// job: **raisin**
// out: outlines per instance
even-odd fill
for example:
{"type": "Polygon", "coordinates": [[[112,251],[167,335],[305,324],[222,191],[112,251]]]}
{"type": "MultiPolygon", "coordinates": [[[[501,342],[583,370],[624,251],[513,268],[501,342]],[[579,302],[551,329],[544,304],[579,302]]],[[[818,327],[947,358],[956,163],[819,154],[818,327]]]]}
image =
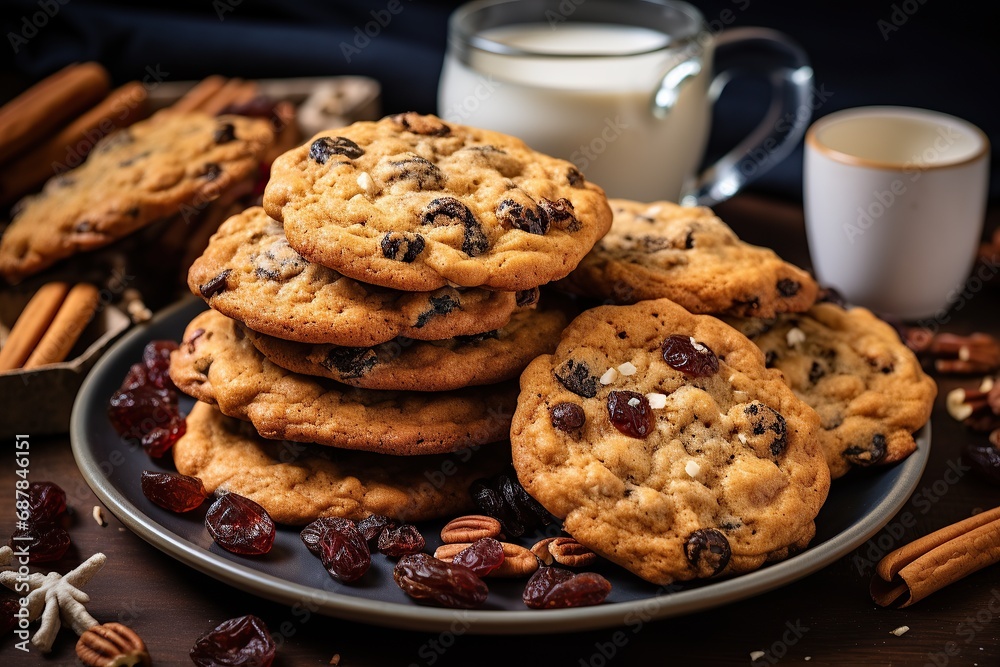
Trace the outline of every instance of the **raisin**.
{"type": "Polygon", "coordinates": [[[228,289],[227,281],[232,272],[232,269],[225,269],[206,283],[199,286],[199,291],[204,298],[208,299],[228,289]]]}
{"type": "Polygon", "coordinates": [[[109,400],[108,415],[113,426],[120,436],[137,439],[150,456],[161,457],[186,431],[186,423],[179,410],[178,394],[168,374],[170,351],[177,348],[175,343],[168,341],[153,341],[146,346],[143,355],[144,363],[134,364],[118,390],[109,400]]]}
{"type": "Polygon", "coordinates": [[[401,558],[394,568],[393,577],[397,584],[406,594],[415,599],[431,601],[446,607],[471,609],[482,605],[488,595],[488,589],[485,583],[467,567],[445,562],[423,553],[407,555],[401,558]]]}
{"type": "Polygon", "coordinates": [[[477,334],[454,336],[455,340],[463,344],[468,345],[478,344],[488,340],[499,340],[499,330],[494,330],[477,334]]]}
{"type": "Polygon", "coordinates": [[[477,540],[461,551],[453,559],[451,563],[467,567],[480,577],[484,577],[501,566],[504,562],[505,556],[502,544],[497,539],[486,537],[477,540]]]}
{"type": "Polygon", "coordinates": [[[808,375],[809,382],[814,385],[825,376],[826,372],[822,365],[818,361],[813,361],[808,375]]]}
{"type": "Polygon", "coordinates": [[[18,619],[16,615],[20,612],[21,607],[16,598],[6,598],[0,602],[0,639],[10,632],[18,625],[18,619]]]}
{"type": "Polygon", "coordinates": [[[765,353],[765,367],[769,368],[773,367],[777,359],[777,355],[775,351],[770,350],[765,353]]]}
{"type": "Polygon", "coordinates": [[[791,297],[796,295],[801,289],[801,284],[798,282],[787,278],[783,278],[777,282],[776,286],[779,294],[784,297],[791,297]]]}
{"type": "Polygon", "coordinates": [[[276,646],[265,623],[258,617],[249,615],[225,621],[214,629],[199,638],[192,648],[189,655],[193,663],[199,667],[219,667],[223,666],[242,667],[269,667],[275,658],[276,646]]]}
{"type": "Polygon", "coordinates": [[[787,446],[787,426],[784,417],[771,408],[757,401],[753,401],[745,407],[743,411],[751,430],[751,438],[747,443],[759,456],[778,456],[784,452],[787,446]]]}
{"type": "Polygon", "coordinates": [[[381,532],[378,539],[378,550],[389,557],[399,557],[404,555],[417,553],[423,550],[425,546],[425,539],[416,527],[411,524],[404,524],[394,528],[385,527],[381,532]]]}
{"type": "Polygon", "coordinates": [[[524,534],[527,529],[549,524],[553,520],[549,512],[530,496],[519,483],[513,467],[509,467],[507,471],[499,473],[491,478],[475,480],[469,489],[474,501],[482,513],[497,519],[501,524],[506,535],[513,537],[518,537],[524,534]]]}
{"type": "Polygon", "coordinates": [[[328,369],[335,369],[345,379],[350,379],[362,377],[366,373],[378,362],[377,353],[370,347],[343,347],[335,346],[330,349],[321,364],[328,369]]]}
{"type": "Polygon", "coordinates": [[[29,485],[28,496],[28,509],[30,522],[39,522],[54,521],[66,511],[66,494],[59,486],[51,482],[34,482],[29,485]]]}
{"type": "Polygon", "coordinates": [[[567,172],[567,180],[571,187],[580,188],[585,186],[585,179],[581,172],[574,167],[570,167],[567,172]]]}
{"type": "Polygon", "coordinates": [[[215,131],[213,137],[213,141],[217,144],[224,144],[235,140],[236,138],[234,124],[226,122],[220,125],[215,131]]]}
{"type": "Polygon", "coordinates": [[[524,604],[532,609],[551,609],[590,606],[602,603],[611,592],[612,587],[609,581],[599,574],[589,572],[577,574],[564,569],[552,567],[540,567],[527,582],[522,597],[524,604]]]}
{"type": "Polygon", "coordinates": [[[377,546],[377,540],[384,529],[391,530],[397,528],[397,522],[389,517],[384,515],[375,515],[373,514],[357,523],[357,529],[371,546],[377,546]]]}
{"type": "Polygon", "coordinates": [[[219,546],[233,553],[245,555],[259,555],[268,553],[272,548],[276,533],[275,524],[265,509],[252,500],[234,493],[227,493],[216,500],[208,510],[205,521],[208,531],[219,546]]]}
{"type": "Polygon", "coordinates": [[[685,237],[684,245],[684,249],[693,249],[695,244],[694,234],[693,230],[689,230],[685,237]]]}
{"type": "Polygon", "coordinates": [[[610,392],[608,399],[608,409],[610,421],[621,433],[634,438],[645,438],[653,431],[655,420],[647,398],[642,394],[631,391],[617,390],[610,392]]]}
{"type": "Polygon", "coordinates": [[[423,328],[431,318],[437,315],[445,315],[460,307],[460,302],[452,296],[446,294],[439,296],[433,296],[429,298],[430,305],[430,309],[418,315],[417,319],[413,326],[416,328],[423,328]]]}
{"type": "Polygon", "coordinates": [[[879,463],[885,457],[887,450],[887,443],[884,435],[876,433],[867,445],[855,446],[850,447],[843,450],[842,455],[851,463],[857,466],[864,467],[879,463]]]}
{"type": "Polygon", "coordinates": [[[364,155],[365,151],[353,141],[347,138],[338,136],[339,137],[321,137],[312,142],[310,146],[309,155],[310,158],[320,164],[325,164],[332,155],[342,155],[350,159],[355,159],[364,155]]]}
{"type": "Polygon", "coordinates": [[[735,313],[745,316],[749,316],[758,311],[760,307],[760,298],[755,296],[747,299],[734,299],[731,304],[731,310],[735,313]]]}
{"type": "MultiPolygon", "coordinates": [[[[314,549],[310,547],[311,551],[318,555],[324,567],[333,578],[345,582],[355,581],[363,576],[368,570],[371,564],[370,550],[367,542],[357,528],[353,521],[342,519],[334,522],[325,522],[319,532],[319,537],[314,549]]],[[[302,536],[304,542],[310,546],[306,539],[304,530],[302,536]]]]}
{"type": "Polygon", "coordinates": [[[576,404],[567,402],[563,402],[554,406],[550,411],[550,417],[553,427],[566,432],[581,428],[585,422],[585,414],[583,408],[576,404]]]}
{"type": "Polygon", "coordinates": [[[156,472],[145,470],[141,474],[141,488],[144,496],[158,506],[173,512],[181,513],[190,511],[199,507],[208,496],[203,484],[199,478],[176,473],[156,472]]]}
{"type": "Polygon", "coordinates": [[[691,337],[676,335],[670,335],[662,344],[662,357],[670,367],[694,377],[708,377],[718,372],[719,368],[718,359],[712,350],[705,345],[697,342],[691,337]]]}
{"type": "Polygon", "coordinates": [[[536,287],[526,290],[520,291],[516,293],[516,305],[519,307],[523,307],[537,303],[540,294],[539,289],[536,287]]]}
{"type": "Polygon", "coordinates": [[[380,244],[383,257],[405,263],[412,263],[426,247],[425,239],[421,235],[403,231],[393,231],[385,234],[382,238],[380,244]]]}
{"type": "Polygon", "coordinates": [[[563,198],[553,201],[543,198],[540,203],[540,207],[547,217],[550,225],[555,228],[568,231],[575,231],[580,228],[580,224],[575,215],[575,210],[573,204],[567,199],[563,198]]]}
{"type": "Polygon", "coordinates": [[[432,162],[415,154],[411,154],[400,160],[389,160],[381,162],[375,167],[373,174],[377,179],[388,185],[400,181],[409,181],[416,185],[419,190],[439,190],[444,188],[446,179],[444,173],[432,162]]]}
{"type": "Polygon", "coordinates": [[[526,528],[517,522],[512,510],[507,507],[500,492],[489,484],[489,480],[478,480],[470,486],[470,492],[475,503],[482,513],[499,521],[503,527],[504,532],[511,537],[517,537],[524,534],[526,528]]]}
{"type": "Polygon", "coordinates": [[[428,136],[446,136],[450,134],[451,128],[440,120],[432,116],[422,115],[412,112],[407,112],[391,116],[391,120],[400,127],[405,130],[418,134],[428,136]]]}
{"type": "Polygon", "coordinates": [[[222,168],[216,163],[206,163],[202,169],[200,176],[210,181],[216,180],[223,172],[222,168]]]}
{"type": "Polygon", "coordinates": [[[543,235],[548,231],[550,224],[548,216],[543,208],[531,208],[509,199],[500,202],[495,211],[498,222],[505,227],[521,230],[536,235],[543,235]]]}
{"type": "Polygon", "coordinates": [[[483,231],[480,223],[471,210],[458,200],[450,197],[443,197],[432,200],[425,208],[421,217],[422,224],[437,226],[451,224],[462,224],[464,230],[462,251],[471,257],[479,256],[489,248],[489,242],[483,231]]]}
{"type": "Polygon", "coordinates": [[[700,578],[705,578],[713,576],[724,570],[728,564],[731,556],[731,549],[727,538],[718,530],[710,528],[696,530],[690,534],[685,544],[685,556],[700,578]]]}
{"type": "Polygon", "coordinates": [[[26,549],[29,554],[28,558],[30,563],[39,563],[57,561],[65,555],[71,543],[70,537],[67,531],[53,521],[44,521],[36,522],[32,521],[22,526],[20,521],[12,535],[11,546],[19,550],[26,549]]]}
{"type": "Polygon", "coordinates": [[[582,397],[589,398],[595,397],[597,392],[597,378],[590,374],[590,370],[587,364],[569,359],[554,371],[555,376],[566,389],[582,397]]]}

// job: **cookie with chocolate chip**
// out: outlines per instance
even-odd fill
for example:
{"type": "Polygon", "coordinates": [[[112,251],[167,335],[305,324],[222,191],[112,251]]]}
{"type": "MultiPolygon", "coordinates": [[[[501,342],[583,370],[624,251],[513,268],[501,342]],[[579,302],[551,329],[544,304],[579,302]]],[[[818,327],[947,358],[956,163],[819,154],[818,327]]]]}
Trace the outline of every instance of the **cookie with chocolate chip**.
{"type": "Polygon", "coordinates": [[[222,414],[250,422],[263,437],[399,455],[437,454],[506,440],[517,391],[511,383],[439,393],[393,392],[354,388],[326,379],[296,374],[268,361],[245,337],[239,323],[211,309],[195,317],[188,325],[180,348],[171,355],[170,376],[180,390],[204,402],[217,405],[222,414]]]}
{"type": "Polygon", "coordinates": [[[189,288],[216,310],[242,322],[255,331],[289,341],[357,347],[379,345],[400,336],[423,341],[480,334],[504,327],[520,304],[536,300],[537,289],[520,293],[491,291],[474,288],[443,287],[431,292],[402,292],[358,282],[321,265],[309,262],[288,245],[280,224],[269,217],[261,207],[252,207],[228,219],[211,239],[208,248],[192,266],[188,275],[189,288]]]}
{"type": "Polygon", "coordinates": [[[624,304],[650,299],[669,298],[695,313],[725,313],[743,316],[773,317],[776,313],[805,311],[816,301],[818,287],[808,273],[784,261],[771,250],[742,242],[726,224],[705,207],[684,207],[668,202],[642,203],[614,198],[611,202],[614,218],[611,230],[560,285],[571,292],[624,304]]]}
{"type": "Polygon", "coordinates": [[[895,463],[909,456],[917,447],[912,434],[928,422],[937,390],[935,382],[924,373],[916,356],[901,340],[894,329],[864,308],[844,309],[832,303],[820,303],[805,313],[783,315],[771,320],[749,318],[728,320],[764,351],[768,366],[779,370],[796,395],[815,409],[822,420],[818,437],[825,453],[832,477],[840,477],[853,468],[895,463]]]}
{"type": "Polygon", "coordinates": [[[584,545],[647,580],[659,584],[744,573],[805,548],[816,532],[814,520],[827,495],[830,475],[816,439],[820,418],[785,385],[778,372],[766,368],[763,354],[745,336],[713,317],[691,314],[668,299],[660,299],[627,306],[605,306],[585,311],[566,328],[555,353],[535,359],[521,375],[521,390],[511,432],[513,462],[521,483],[545,508],[563,520],[564,529],[584,545]]]}
{"type": "Polygon", "coordinates": [[[371,389],[420,391],[445,391],[500,382],[514,378],[537,356],[552,352],[567,321],[565,314],[555,310],[523,309],[513,315],[510,322],[499,330],[436,341],[420,341],[401,337],[376,346],[351,347],[291,342],[245,329],[245,333],[253,345],[273,363],[297,373],[328,378],[353,386],[371,389]]]}
{"type": "Polygon", "coordinates": [[[372,514],[386,515],[400,521],[418,521],[456,515],[475,509],[468,490],[473,480],[499,473],[509,461],[509,449],[503,444],[481,448],[477,451],[412,457],[397,457],[374,453],[342,450],[310,444],[264,439],[249,424],[223,415],[210,405],[198,402],[186,418],[187,431],[172,448],[173,459],[179,473],[199,477],[209,493],[234,492],[249,498],[263,506],[275,521],[285,524],[305,524],[322,517],[339,517],[360,520],[372,514]],[[451,475],[442,475],[441,470],[453,470],[451,475]]]}
{"type": "Polygon", "coordinates": [[[237,116],[214,117],[198,113],[159,114],[116,132],[97,143],[82,166],[52,177],[40,194],[26,198],[15,207],[16,215],[0,241],[0,275],[13,284],[77,252],[100,248],[155,221],[180,214],[185,219],[192,217],[228,190],[257,176],[260,160],[274,137],[267,121],[237,116]]]}
{"type": "Polygon", "coordinates": [[[536,153],[515,137],[445,122],[436,117],[407,113],[321,133],[275,160],[262,204],[271,216],[283,222],[289,244],[304,257],[358,280],[402,290],[432,291],[448,284],[513,291],[531,288],[565,276],[610,227],[611,215],[602,189],[590,183],[568,162],[536,153]]]}

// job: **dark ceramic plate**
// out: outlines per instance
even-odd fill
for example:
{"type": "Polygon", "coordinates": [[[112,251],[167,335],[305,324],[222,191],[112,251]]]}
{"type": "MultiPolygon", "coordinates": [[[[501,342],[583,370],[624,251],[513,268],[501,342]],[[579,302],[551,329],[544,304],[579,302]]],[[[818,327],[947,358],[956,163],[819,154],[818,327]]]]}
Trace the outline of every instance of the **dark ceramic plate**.
{"type": "MultiPolygon", "coordinates": [[[[920,431],[917,452],[899,465],[859,478],[838,480],[817,520],[817,535],[809,549],[791,558],[736,578],[666,590],[645,582],[607,562],[597,569],[613,583],[613,592],[604,604],[587,608],[541,611],[526,610],[520,598],[524,580],[489,580],[491,592],[485,607],[472,611],[458,611],[418,605],[406,597],[392,580],[390,560],[375,553],[371,570],[357,583],[345,586],[332,580],[319,563],[301,544],[297,528],[280,526],[273,550],[264,557],[242,557],[216,547],[203,525],[205,509],[177,516],[152,504],[140,493],[140,471],[166,469],[141,451],[123,443],[106,418],[106,404],[132,364],[140,359],[143,346],[154,338],[179,340],[188,321],[205,307],[200,300],[176,305],[126,336],[110,350],[88,376],[75,403],[71,427],[72,446],[77,463],[96,495],[124,524],[148,542],[183,563],[235,587],[289,605],[307,603],[332,616],[386,626],[437,632],[451,628],[456,622],[476,633],[541,633],[582,630],[626,624],[635,619],[663,618],[703,610],[763,593],[809,575],[852,551],[881,529],[903,505],[917,485],[930,453],[930,426],[920,431]]],[[[440,522],[420,525],[431,550],[437,546],[440,522]]],[[[526,536],[521,542],[529,547],[540,535],[526,536]]],[[[192,402],[187,399],[182,408],[189,411],[192,402]]]]}

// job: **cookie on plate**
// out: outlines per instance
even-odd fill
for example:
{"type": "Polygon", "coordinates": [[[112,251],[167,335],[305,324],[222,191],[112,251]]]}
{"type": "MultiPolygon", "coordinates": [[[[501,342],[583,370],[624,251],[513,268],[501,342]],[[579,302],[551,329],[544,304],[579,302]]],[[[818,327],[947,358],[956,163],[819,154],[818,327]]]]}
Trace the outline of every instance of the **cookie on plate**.
{"type": "Polygon", "coordinates": [[[328,380],[293,373],[268,361],[246,338],[237,322],[210,310],[196,316],[187,326],[181,346],[171,355],[170,376],[180,390],[202,401],[217,405],[223,414],[251,422],[262,436],[272,439],[283,439],[397,455],[437,454],[506,439],[516,397],[516,387],[511,383],[436,394],[409,392],[387,392],[354,388],[328,380]]]}
{"type": "Polygon", "coordinates": [[[412,457],[398,457],[261,438],[249,424],[223,415],[212,406],[198,402],[187,417],[187,431],[171,449],[178,472],[200,478],[210,493],[222,490],[246,496],[262,505],[276,522],[290,524],[304,524],[321,517],[334,516],[359,520],[373,514],[382,514],[404,521],[418,521],[459,514],[474,509],[469,490],[472,481],[501,471],[509,460],[509,450],[503,445],[485,447],[470,455],[466,453],[412,457]],[[453,475],[441,475],[441,469],[454,469],[453,475]]]}
{"type": "Polygon", "coordinates": [[[581,543],[646,580],[659,584],[747,572],[803,549],[815,534],[814,520],[829,490],[829,472],[816,438],[820,418],[785,385],[778,372],[765,368],[764,355],[743,335],[713,317],[693,315],[666,298],[627,306],[604,306],[584,312],[568,326],[555,353],[534,360],[521,376],[521,390],[511,432],[512,456],[519,479],[530,495],[563,521],[564,529],[581,543]]]}
{"type": "Polygon", "coordinates": [[[725,313],[744,316],[773,317],[776,313],[806,311],[817,298],[818,286],[807,272],[784,261],[771,250],[742,242],[731,229],[708,208],[679,206],[669,202],[642,203],[614,198],[611,202],[614,220],[610,231],[559,286],[575,293],[625,304],[650,299],[669,298],[695,313],[725,313]]]}
{"type": "Polygon", "coordinates": [[[189,209],[192,215],[242,180],[256,177],[261,157],[274,136],[267,121],[236,116],[215,117],[197,113],[158,115],[114,133],[97,143],[82,166],[50,179],[42,193],[26,198],[16,207],[17,213],[0,242],[0,273],[8,282],[16,282],[78,252],[102,247],[156,221],[189,209]]]}
{"type": "Polygon", "coordinates": [[[312,140],[276,159],[262,202],[269,215],[283,222],[288,241],[303,256],[363,282],[410,291],[428,291],[450,284],[515,291],[531,288],[565,276],[609,228],[612,216],[602,189],[586,181],[570,163],[531,151],[522,141],[506,135],[445,122],[435,117],[406,113],[317,134],[312,140]]]}
{"type": "Polygon", "coordinates": [[[751,318],[726,320],[746,335],[764,351],[767,365],[780,371],[795,394],[819,413],[822,427],[818,434],[833,478],[841,477],[852,468],[894,463],[906,457],[916,449],[913,433],[926,424],[930,416],[937,390],[935,382],[924,373],[914,353],[902,342],[894,329],[864,308],[844,309],[832,303],[820,303],[805,313],[781,316],[772,321],[751,318]]]}
{"type": "Polygon", "coordinates": [[[244,332],[252,344],[273,363],[297,373],[328,378],[350,385],[369,389],[423,391],[446,391],[471,386],[492,384],[515,378],[536,357],[553,351],[567,322],[566,315],[556,310],[522,309],[513,315],[510,322],[501,329],[485,333],[436,341],[422,341],[400,338],[375,346],[351,347],[297,343],[270,336],[245,328],[244,332]]]}
{"type": "Polygon", "coordinates": [[[443,287],[431,292],[403,292],[361,283],[321,265],[309,262],[288,245],[280,224],[269,217],[261,207],[252,207],[228,219],[212,237],[208,247],[187,274],[190,290],[205,299],[213,309],[242,322],[256,331],[291,341],[368,347],[402,336],[415,339],[439,339],[483,333],[504,326],[518,307],[530,304],[537,300],[537,289],[519,293],[443,287]]]}

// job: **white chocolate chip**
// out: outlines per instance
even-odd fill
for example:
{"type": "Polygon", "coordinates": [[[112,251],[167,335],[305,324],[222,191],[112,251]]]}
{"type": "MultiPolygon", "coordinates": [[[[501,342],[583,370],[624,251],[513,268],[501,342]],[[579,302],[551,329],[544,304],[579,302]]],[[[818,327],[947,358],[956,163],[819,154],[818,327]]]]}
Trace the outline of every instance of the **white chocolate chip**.
{"type": "Polygon", "coordinates": [[[685,471],[690,477],[695,478],[699,474],[701,470],[700,466],[697,462],[693,460],[689,460],[685,466],[685,471]]]}
{"type": "Polygon", "coordinates": [[[903,625],[891,631],[891,633],[898,637],[908,632],[910,628],[905,625],[903,625]]]}
{"type": "Polygon", "coordinates": [[[804,332],[797,327],[793,327],[786,333],[786,340],[788,347],[794,347],[806,341],[806,336],[804,332]]]}
{"type": "Polygon", "coordinates": [[[734,373],[728,378],[727,382],[731,384],[736,377],[736,374],[734,373]]]}
{"type": "Polygon", "coordinates": [[[357,184],[364,190],[366,194],[371,195],[375,192],[375,184],[371,176],[366,172],[362,172],[357,178],[357,184]]]}
{"type": "Polygon", "coordinates": [[[666,406],[667,396],[661,393],[648,393],[646,397],[652,409],[661,409],[666,406]]]}
{"type": "Polygon", "coordinates": [[[707,351],[707,347],[696,341],[693,337],[688,337],[693,347],[699,352],[703,352],[707,351]]]}
{"type": "Polygon", "coordinates": [[[637,369],[631,362],[624,362],[617,367],[618,372],[625,376],[630,376],[636,373],[637,369]]]}
{"type": "Polygon", "coordinates": [[[748,441],[746,435],[741,432],[738,432],[737,435],[738,438],[742,444],[746,445],[748,441]]]}
{"type": "Polygon", "coordinates": [[[628,400],[628,405],[634,408],[640,407],[639,406],[641,402],[638,398],[632,398],[628,400]]]}
{"type": "Polygon", "coordinates": [[[618,375],[618,371],[614,368],[610,368],[600,377],[600,383],[603,385],[608,385],[612,383],[617,379],[618,375]]]}
{"type": "Polygon", "coordinates": [[[646,209],[645,214],[649,216],[655,216],[659,214],[662,210],[662,206],[658,205],[654,205],[646,209]]]}

